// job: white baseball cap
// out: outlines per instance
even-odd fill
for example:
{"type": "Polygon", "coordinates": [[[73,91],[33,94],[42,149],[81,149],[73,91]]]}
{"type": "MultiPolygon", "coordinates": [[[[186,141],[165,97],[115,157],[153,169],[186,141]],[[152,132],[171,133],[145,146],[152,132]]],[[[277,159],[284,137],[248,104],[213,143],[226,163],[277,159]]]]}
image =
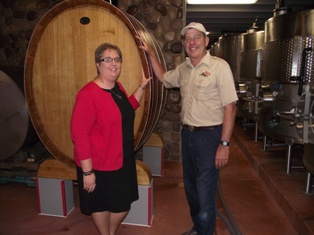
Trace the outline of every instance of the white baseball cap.
{"type": "Polygon", "coordinates": [[[204,33],[206,35],[207,33],[205,27],[200,23],[192,22],[189,24],[181,30],[181,35],[184,36],[186,31],[189,29],[195,29],[199,31],[204,33]]]}

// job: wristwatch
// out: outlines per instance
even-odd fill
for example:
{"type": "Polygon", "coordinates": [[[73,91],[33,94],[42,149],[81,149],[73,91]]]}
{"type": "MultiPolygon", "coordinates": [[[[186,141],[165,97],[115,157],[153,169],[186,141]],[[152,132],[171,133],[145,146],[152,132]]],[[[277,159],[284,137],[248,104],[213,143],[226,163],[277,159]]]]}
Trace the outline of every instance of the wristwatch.
{"type": "Polygon", "coordinates": [[[220,144],[224,147],[230,146],[230,142],[226,141],[227,140],[222,140],[221,139],[220,144]]]}

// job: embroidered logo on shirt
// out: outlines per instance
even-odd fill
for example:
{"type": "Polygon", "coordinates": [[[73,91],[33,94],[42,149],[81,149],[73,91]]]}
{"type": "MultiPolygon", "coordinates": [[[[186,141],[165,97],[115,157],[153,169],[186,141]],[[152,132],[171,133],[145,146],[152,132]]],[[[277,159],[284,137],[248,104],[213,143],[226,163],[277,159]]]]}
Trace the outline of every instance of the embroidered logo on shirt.
{"type": "Polygon", "coordinates": [[[206,77],[210,75],[210,72],[206,71],[202,73],[199,75],[206,77]]]}

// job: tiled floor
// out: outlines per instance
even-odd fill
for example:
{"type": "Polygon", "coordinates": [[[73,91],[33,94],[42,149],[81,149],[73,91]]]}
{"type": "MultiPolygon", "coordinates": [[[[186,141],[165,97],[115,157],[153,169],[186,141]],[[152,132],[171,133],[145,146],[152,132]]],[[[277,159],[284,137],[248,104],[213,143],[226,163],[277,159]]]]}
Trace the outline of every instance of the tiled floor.
{"type": "MultiPolygon", "coordinates": [[[[223,197],[217,196],[217,210],[223,217],[217,217],[217,223],[216,234],[221,235],[233,234],[254,235],[299,235],[314,234],[314,198],[303,194],[306,178],[306,171],[301,169],[294,170],[292,175],[286,175],[285,170],[285,149],[261,151],[262,143],[253,141],[253,133],[244,129],[239,125],[235,129],[231,149],[231,158],[228,166],[221,170],[220,177],[220,184],[223,197]],[[224,207],[224,202],[230,211],[240,233],[230,232],[223,220],[228,220],[227,213],[224,207]]],[[[22,183],[10,183],[0,185],[0,235],[51,235],[55,234],[80,235],[96,235],[97,232],[90,217],[82,215],[78,208],[78,198],[76,185],[74,188],[74,208],[67,218],[39,215],[35,188],[29,187],[22,183]]],[[[188,208],[183,189],[181,163],[166,161],[164,177],[154,177],[153,184],[153,209],[154,215],[151,227],[122,224],[117,235],[178,235],[190,228],[192,224],[190,220],[188,208]]]]}
{"type": "Polygon", "coordinates": [[[234,137],[239,147],[244,153],[245,156],[268,189],[276,202],[287,217],[292,225],[297,229],[298,233],[302,235],[309,234],[314,234],[314,188],[311,189],[312,195],[306,194],[307,171],[303,168],[299,168],[302,164],[303,147],[296,145],[292,146],[291,156],[292,158],[292,167],[291,172],[287,175],[287,147],[273,147],[266,151],[263,151],[264,148],[262,142],[263,141],[253,142],[253,133],[247,130],[246,131],[238,125],[235,130],[234,137]]]}

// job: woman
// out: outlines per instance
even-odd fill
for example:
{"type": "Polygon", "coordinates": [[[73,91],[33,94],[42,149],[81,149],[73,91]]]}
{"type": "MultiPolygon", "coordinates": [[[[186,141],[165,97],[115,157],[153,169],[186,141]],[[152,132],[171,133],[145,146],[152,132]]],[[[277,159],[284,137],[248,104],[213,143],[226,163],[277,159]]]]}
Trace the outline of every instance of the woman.
{"type": "Polygon", "coordinates": [[[85,214],[90,214],[98,230],[101,235],[114,235],[121,223],[127,215],[130,209],[131,203],[139,198],[137,184],[136,167],[134,149],[134,125],[135,111],[139,106],[139,102],[144,92],[145,87],[152,78],[145,79],[144,73],[140,85],[129,98],[126,92],[122,85],[117,80],[120,74],[122,66],[122,53],[118,47],[108,43],[103,43],[95,50],[95,59],[98,75],[78,92],[72,115],[71,124],[71,135],[74,145],[74,157],[77,168],[77,175],[79,190],[81,212],[85,214]]]}

